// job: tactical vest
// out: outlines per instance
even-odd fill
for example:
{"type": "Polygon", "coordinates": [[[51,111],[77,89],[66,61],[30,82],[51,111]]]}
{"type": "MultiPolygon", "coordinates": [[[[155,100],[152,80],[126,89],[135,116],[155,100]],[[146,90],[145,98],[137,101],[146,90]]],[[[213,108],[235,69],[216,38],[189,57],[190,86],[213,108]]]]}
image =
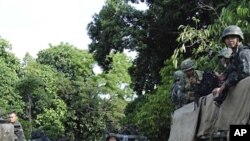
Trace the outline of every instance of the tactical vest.
{"type": "MultiPolygon", "coordinates": [[[[184,91],[187,96],[188,102],[189,103],[194,101],[196,96],[195,95],[196,89],[197,91],[198,84],[196,85],[191,85],[189,82],[189,78],[186,77],[185,91],[184,89],[184,91]]],[[[197,81],[201,81],[203,77],[203,71],[195,70],[195,74],[194,75],[196,76],[194,76],[197,81]]]]}

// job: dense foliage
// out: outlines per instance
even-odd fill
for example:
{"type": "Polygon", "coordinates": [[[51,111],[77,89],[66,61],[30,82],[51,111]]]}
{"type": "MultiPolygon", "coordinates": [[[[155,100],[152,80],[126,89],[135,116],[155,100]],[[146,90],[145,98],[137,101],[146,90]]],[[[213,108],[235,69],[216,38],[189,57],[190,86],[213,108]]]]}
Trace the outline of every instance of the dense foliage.
{"type": "MultiPolygon", "coordinates": [[[[132,88],[139,97],[128,105],[126,109],[127,120],[126,124],[131,125],[136,125],[140,132],[144,133],[153,140],[167,140],[168,133],[170,122],[171,109],[168,94],[171,83],[173,71],[177,70],[181,61],[189,56],[195,59],[199,69],[215,68],[216,64],[216,53],[224,46],[220,39],[222,31],[227,25],[235,24],[240,26],[245,34],[245,42],[249,42],[249,1],[244,0],[240,2],[232,0],[216,1],[208,0],[210,1],[158,0],[153,1],[146,1],[149,7],[144,11],[139,11],[141,14],[134,12],[129,13],[139,22],[132,22],[120,19],[130,11],[121,13],[121,17],[116,15],[116,18],[104,17],[101,13],[112,6],[109,0],[99,14],[93,20],[89,25],[89,33],[90,37],[95,39],[90,46],[90,51],[95,53],[95,56],[99,56],[98,51],[105,48],[99,45],[106,41],[101,39],[104,37],[123,41],[124,36],[116,36],[114,38],[105,34],[110,29],[96,23],[116,23],[118,27],[125,26],[121,29],[129,28],[131,24],[135,27],[134,31],[138,30],[142,31],[137,36],[129,36],[131,41],[139,41],[131,48],[130,44],[125,46],[113,45],[114,42],[110,42],[106,48],[107,55],[109,51],[115,52],[123,50],[120,48],[135,50],[138,54],[133,62],[133,66],[129,69],[132,80],[132,88]],[[127,24],[120,24],[117,19],[121,20],[127,24]],[[165,121],[160,124],[156,121],[165,121]],[[96,28],[95,32],[91,31],[96,28]]],[[[102,51],[103,61],[108,59],[102,51]]],[[[125,8],[130,6],[123,3],[125,8]]],[[[118,30],[112,33],[121,33],[118,30]]],[[[120,9],[116,8],[113,13],[120,9]]],[[[137,3],[140,1],[131,1],[137,3]]],[[[101,65],[100,60],[97,60],[101,65]]],[[[130,32],[131,35],[134,33],[130,32]]]]}
{"type": "Polygon", "coordinates": [[[239,1],[233,0],[212,1],[194,0],[188,1],[182,0],[107,0],[101,11],[94,15],[88,26],[88,33],[92,41],[88,50],[81,50],[68,43],[61,43],[57,45],[49,45],[48,49],[40,51],[37,58],[32,58],[28,53],[21,63],[11,51],[11,44],[6,40],[0,37],[0,71],[1,75],[0,92],[0,105],[4,119],[9,111],[16,111],[24,128],[26,136],[29,140],[31,132],[41,128],[52,140],[100,140],[105,132],[120,132],[127,126],[135,133],[146,135],[151,140],[167,140],[169,134],[173,107],[169,97],[169,92],[172,82],[172,75],[175,70],[179,69],[179,65],[182,60],[188,57],[195,59],[199,69],[214,68],[216,64],[216,54],[224,45],[220,39],[223,28],[232,24],[239,25],[243,30],[245,38],[244,43],[250,43],[250,8],[250,2],[246,0],[239,1]],[[148,9],[142,11],[136,10],[129,2],[136,3],[141,2],[147,2],[148,9]],[[122,53],[126,50],[136,51],[137,55],[134,60],[122,53]],[[94,72],[97,64],[102,68],[100,72],[94,72]]]}

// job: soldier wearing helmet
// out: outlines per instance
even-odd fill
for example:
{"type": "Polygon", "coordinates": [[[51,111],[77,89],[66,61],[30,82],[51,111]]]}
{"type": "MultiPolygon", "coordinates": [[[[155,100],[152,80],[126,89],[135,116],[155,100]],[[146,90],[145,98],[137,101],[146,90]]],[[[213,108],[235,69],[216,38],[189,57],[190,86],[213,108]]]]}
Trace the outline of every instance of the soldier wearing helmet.
{"type": "Polygon", "coordinates": [[[226,27],[223,32],[222,34],[222,38],[221,38],[224,43],[226,41],[224,40],[230,36],[237,36],[238,37],[240,41],[244,40],[243,32],[241,31],[243,30],[239,29],[241,28],[235,25],[231,25],[227,27],[226,27]]]}
{"type": "Polygon", "coordinates": [[[185,75],[182,70],[178,70],[174,72],[174,82],[171,88],[170,95],[172,101],[175,107],[175,109],[177,109],[181,107],[185,104],[186,104],[186,95],[185,95],[183,90],[184,90],[185,79],[185,75]]]}
{"type": "Polygon", "coordinates": [[[119,139],[116,135],[111,133],[111,135],[110,133],[106,139],[106,141],[119,141],[119,139]]]}
{"type": "Polygon", "coordinates": [[[220,106],[226,97],[226,94],[229,88],[236,85],[239,81],[250,75],[250,51],[247,47],[242,44],[242,42],[244,39],[243,33],[239,26],[233,25],[232,25],[225,28],[222,34],[222,41],[224,42],[227,47],[232,49],[232,54],[230,60],[230,64],[227,68],[223,75],[225,76],[225,81],[221,86],[221,87],[214,89],[213,92],[214,93],[218,94],[216,98],[214,98],[216,106],[220,106]]]}
{"type": "Polygon", "coordinates": [[[229,67],[230,63],[230,59],[232,54],[232,49],[230,48],[223,48],[220,52],[219,50],[218,56],[217,56],[219,60],[219,63],[217,67],[214,71],[215,71],[215,74],[220,81],[223,81],[225,78],[223,74],[225,70],[229,67]]]}
{"type": "Polygon", "coordinates": [[[194,101],[195,97],[195,90],[196,90],[198,85],[202,79],[203,71],[196,70],[196,66],[194,61],[189,58],[187,59],[183,61],[182,61],[181,65],[181,69],[185,74],[185,78],[186,82],[185,86],[185,90],[184,90],[187,95],[188,103],[194,101]]]}
{"type": "MultiPolygon", "coordinates": [[[[225,79],[225,78],[224,74],[223,74],[225,70],[229,67],[230,63],[230,59],[232,54],[232,49],[230,48],[223,48],[223,49],[219,51],[218,55],[219,61],[218,68],[216,68],[215,75],[215,77],[216,75],[219,83],[218,86],[220,86],[224,83],[225,79]]],[[[213,95],[215,96],[218,94],[214,92],[217,90],[213,90],[215,91],[212,91],[213,95]]]]}

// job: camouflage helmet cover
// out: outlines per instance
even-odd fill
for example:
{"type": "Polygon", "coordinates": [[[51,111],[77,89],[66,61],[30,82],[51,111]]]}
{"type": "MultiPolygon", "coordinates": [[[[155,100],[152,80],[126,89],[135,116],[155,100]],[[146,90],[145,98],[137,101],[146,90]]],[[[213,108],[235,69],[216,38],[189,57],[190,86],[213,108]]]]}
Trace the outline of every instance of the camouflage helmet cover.
{"type": "Polygon", "coordinates": [[[197,68],[196,67],[196,66],[193,60],[189,59],[185,59],[187,60],[182,61],[181,66],[181,70],[183,71],[187,71],[193,69],[197,68]]]}
{"type": "Polygon", "coordinates": [[[184,75],[183,71],[179,70],[178,70],[174,72],[174,76],[172,77],[174,77],[174,81],[178,81],[179,80],[184,79],[184,75]]]}
{"type": "Polygon", "coordinates": [[[219,52],[218,57],[223,57],[229,59],[230,58],[232,53],[232,49],[230,48],[224,48],[219,52]]]}
{"type": "Polygon", "coordinates": [[[222,35],[222,41],[224,41],[226,36],[233,35],[239,36],[240,38],[240,40],[244,40],[243,32],[242,32],[241,28],[235,25],[231,25],[227,27],[226,27],[223,32],[222,35]]]}

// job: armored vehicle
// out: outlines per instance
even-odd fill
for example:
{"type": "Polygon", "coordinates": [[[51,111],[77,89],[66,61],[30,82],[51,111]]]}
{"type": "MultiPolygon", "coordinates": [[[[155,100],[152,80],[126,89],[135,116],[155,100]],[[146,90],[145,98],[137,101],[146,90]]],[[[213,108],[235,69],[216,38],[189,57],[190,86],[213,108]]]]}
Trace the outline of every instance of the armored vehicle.
{"type": "Polygon", "coordinates": [[[199,105],[194,103],[190,103],[178,109],[173,113],[172,120],[170,135],[168,141],[229,141],[230,125],[243,125],[250,124],[250,76],[238,82],[236,86],[228,90],[227,96],[225,100],[222,105],[218,107],[214,103],[214,96],[211,94],[199,98],[199,105]]]}

